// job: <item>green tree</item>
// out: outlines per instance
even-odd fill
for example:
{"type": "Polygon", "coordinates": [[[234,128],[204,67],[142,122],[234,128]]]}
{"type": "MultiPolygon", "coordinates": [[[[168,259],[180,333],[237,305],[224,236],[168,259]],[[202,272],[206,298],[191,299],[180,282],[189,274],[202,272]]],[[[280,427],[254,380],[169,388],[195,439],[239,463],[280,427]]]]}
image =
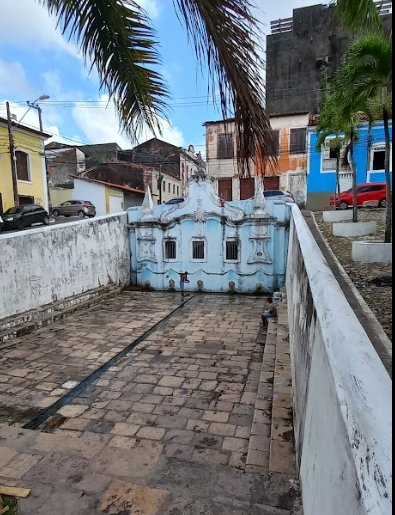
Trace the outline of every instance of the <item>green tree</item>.
{"type": "Polygon", "coordinates": [[[320,131],[324,136],[325,132],[339,135],[343,132],[346,136],[346,147],[343,159],[343,165],[351,167],[353,180],[353,221],[358,222],[357,194],[356,192],[357,184],[357,168],[355,160],[355,145],[358,139],[359,129],[363,119],[367,117],[370,121],[371,116],[368,104],[362,97],[358,97],[353,94],[353,80],[352,69],[347,64],[340,69],[336,75],[331,88],[331,95],[325,99],[320,120],[320,131]]]}
{"type": "MultiPolygon", "coordinates": [[[[157,49],[158,43],[156,33],[146,12],[133,0],[37,0],[56,17],[63,32],[76,40],[85,59],[97,68],[101,84],[115,101],[123,128],[133,141],[144,124],[155,132],[160,132],[159,117],[167,118],[167,102],[169,98],[169,91],[158,69],[161,59],[157,49]]],[[[253,14],[254,0],[173,0],[179,16],[183,21],[201,63],[207,63],[213,82],[212,91],[219,89],[223,114],[228,117],[231,112],[235,117],[240,166],[248,172],[254,149],[259,146],[267,156],[275,155],[276,146],[275,137],[264,109],[264,92],[262,76],[263,62],[259,41],[263,40],[259,23],[253,14]]]]}
{"type": "Polygon", "coordinates": [[[385,164],[385,170],[387,187],[386,210],[386,219],[385,242],[391,242],[392,237],[391,174],[390,166],[391,154],[390,111],[388,106],[389,90],[392,80],[392,37],[387,39],[385,37],[373,34],[367,34],[353,44],[350,49],[347,56],[347,67],[350,71],[352,83],[352,95],[359,103],[368,104],[373,102],[381,107],[382,117],[384,124],[386,149],[385,164]]]}
{"type": "MultiPolygon", "coordinates": [[[[316,146],[317,151],[322,152],[324,148],[328,145],[331,150],[334,150],[336,157],[336,177],[335,198],[340,199],[341,190],[340,185],[341,159],[341,152],[346,140],[346,137],[341,135],[344,128],[337,120],[337,111],[336,106],[334,103],[334,97],[325,95],[317,129],[319,135],[316,146]]],[[[333,208],[336,210],[336,201],[333,208]]]]}

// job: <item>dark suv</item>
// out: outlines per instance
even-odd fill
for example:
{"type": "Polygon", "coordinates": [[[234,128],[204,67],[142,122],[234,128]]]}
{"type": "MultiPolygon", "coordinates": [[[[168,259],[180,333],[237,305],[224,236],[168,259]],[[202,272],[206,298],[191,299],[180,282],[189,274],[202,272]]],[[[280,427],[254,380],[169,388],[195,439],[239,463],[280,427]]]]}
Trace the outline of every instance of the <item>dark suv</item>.
{"type": "Polygon", "coordinates": [[[15,229],[22,230],[23,228],[32,226],[34,224],[41,223],[49,226],[50,220],[48,212],[42,206],[31,204],[33,205],[28,205],[11,208],[4,213],[2,217],[4,222],[4,230],[15,229]]]}

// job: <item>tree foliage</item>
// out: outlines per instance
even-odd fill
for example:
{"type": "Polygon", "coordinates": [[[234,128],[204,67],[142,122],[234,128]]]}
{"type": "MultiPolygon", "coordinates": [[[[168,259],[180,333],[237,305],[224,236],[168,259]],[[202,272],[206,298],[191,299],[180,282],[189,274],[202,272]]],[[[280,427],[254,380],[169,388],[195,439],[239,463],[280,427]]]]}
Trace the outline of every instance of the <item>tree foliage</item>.
{"type": "MultiPolygon", "coordinates": [[[[168,118],[167,104],[169,97],[169,90],[158,70],[161,60],[158,50],[157,35],[146,12],[133,0],[37,0],[56,16],[63,32],[76,39],[83,56],[97,68],[102,87],[106,89],[115,102],[120,116],[121,124],[131,139],[135,140],[137,135],[145,124],[154,132],[160,132],[159,118],[168,118]]],[[[253,14],[253,0],[174,0],[175,6],[186,27],[201,63],[207,64],[214,84],[212,92],[219,88],[224,117],[234,116],[239,150],[239,161],[244,171],[249,170],[250,160],[257,145],[267,156],[275,155],[276,141],[264,108],[264,91],[262,73],[264,66],[260,44],[262,37],[259,23],[253,14]]]]}
{"type": "Polygon", "coordinates": [[[349,29],[358,34],[368,32],[383,33],[383,26],[380,17],[380,13],[374,0],[337,0],[336,15],[344,27],[349,29]]]}

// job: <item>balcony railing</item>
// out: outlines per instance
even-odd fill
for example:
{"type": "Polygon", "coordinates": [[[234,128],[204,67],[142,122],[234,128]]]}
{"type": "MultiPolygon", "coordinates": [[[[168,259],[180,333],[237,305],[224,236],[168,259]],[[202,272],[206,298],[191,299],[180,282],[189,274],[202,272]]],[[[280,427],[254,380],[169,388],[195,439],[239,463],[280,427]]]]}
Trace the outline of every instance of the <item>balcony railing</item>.
{"type": "Polygon", "coordinates": [[[272,34],[276,34],[283,33],[292,32],[293,28],[293,18],[288,18],[286,19],[281,19],[274,21],[271,22],[271,30],[272,34]]]}

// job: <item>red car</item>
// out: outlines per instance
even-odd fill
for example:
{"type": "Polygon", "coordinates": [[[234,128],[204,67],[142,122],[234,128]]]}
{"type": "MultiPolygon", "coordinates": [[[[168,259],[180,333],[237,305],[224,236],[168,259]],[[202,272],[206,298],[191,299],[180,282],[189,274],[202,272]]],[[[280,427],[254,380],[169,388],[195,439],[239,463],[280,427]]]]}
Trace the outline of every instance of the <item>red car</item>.
{"type": "MultiPolygon", "coordinates": [[[[368,184],[362,184],[357,187],[357,205],[362,207],[365,202],[372,201],[378,202],[380,207],[386,207],[387,204],[386,195],[387,190],[386,183],[372,183],[368,184]]],[[[353,206],[353,190],[351,189],[341,193],[340,200],[337,194],[330,198],[330,205],[336,205],[339,209],[345,210],[352,206],[353,206]]]]}

